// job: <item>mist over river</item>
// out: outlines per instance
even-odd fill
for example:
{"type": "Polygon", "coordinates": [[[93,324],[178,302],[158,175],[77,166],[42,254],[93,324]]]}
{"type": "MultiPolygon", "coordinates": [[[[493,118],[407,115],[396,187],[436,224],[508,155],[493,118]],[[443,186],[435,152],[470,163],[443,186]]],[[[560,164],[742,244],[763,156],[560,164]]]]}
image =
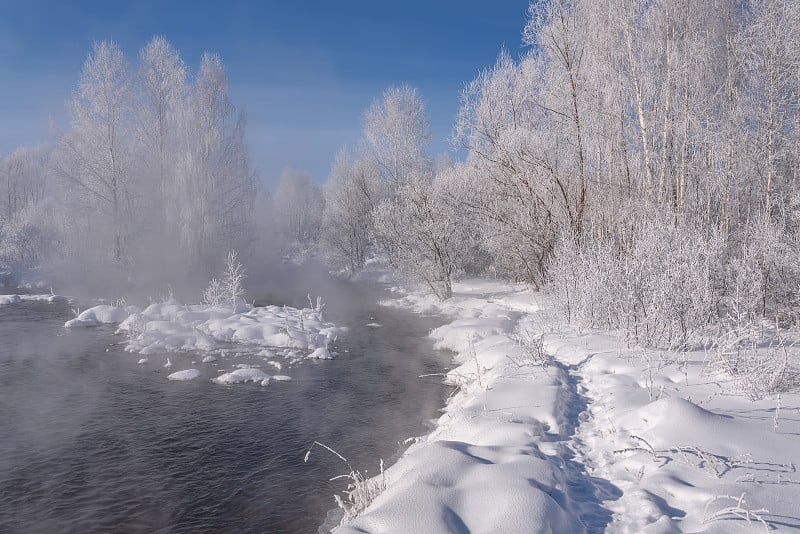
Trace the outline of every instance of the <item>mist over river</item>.
{"type": "Polygon", "coordinates": [[[326,319],[350,329],[330,347],[341,354],[333,361],[308,361],[281,369],[292,381],[225,386],[212,383],[209,378],[242,362],[254,363],[254,356],[230,356],[202,365],[203,353],[150,355],[146,364],[138,364],[139,355],[123,352],[122,337],[113,335],[114,326],[66,329],[63,323],[74,315],[66,303],[23,302],[0,307],[0,532],[315,532],[335,505],[332,494],[345,488],[345,480],[328,481],[348,468],[334,456],[316,447],[306,465],[302,458],[315,439],[333,447],[359,469],[377,473],[380,458],[390,460],[398,451],[398,441],[427,432],[425,422],[436,416],[447,392],[439,379],[418,376],[444,371],[450,363],[448,355],[434,350],[426,336],[437,320],[378,305],[378,301],[389,296],[383,285],[330,280],[317,269],[286,266],[261,278],[251,272],[248,294],[260,304],[304,305],[307,291],[326,300],[326,319]],[[190,382],[169,382],[163,363],[169,356],[173,371],[196,366],[204,375],[190,382]]]}

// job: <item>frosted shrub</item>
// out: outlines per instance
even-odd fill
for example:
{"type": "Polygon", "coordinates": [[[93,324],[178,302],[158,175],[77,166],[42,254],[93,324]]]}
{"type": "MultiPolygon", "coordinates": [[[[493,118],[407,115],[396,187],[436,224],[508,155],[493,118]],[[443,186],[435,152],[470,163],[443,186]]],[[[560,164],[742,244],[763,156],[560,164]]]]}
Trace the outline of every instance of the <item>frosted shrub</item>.
{"type": "Polygon", "coordinates": [[[608,308],[613,300],[609,294],[613,292],[610,284],[619,278],[614,272],[618,265],[611,243],[605,240],[598,240],[592,243],[580,245],[568,235],[560,240],[548,265],[548,289],[555,298],[556,303],[568,321],[576,320],[592,326],[608,326],[617,321],[611,317],[617,313],[608,308]]]}
{"type": "Polygon", "coordinates": [[[800,370],[795,363],[800,355],[794,346],[787,346],[783,341],[759,342],[748,334],[736,331],[729,331],[715,341],[710,352],[709,366],[712,370],[721,371],[733,378],[737,386],[749,400],[756,401],[777,393],[795,391],[800,387],[800,370]]]}
{"type": "Polygon", "coordinates": [[[549,288],[568,320],[575,320],[593,326],[623,330],[630,344],[683,348],[697,340],[717,314],[719,266],[723,257],[722,241],[713,236],[709,237],[690,227],[676,227],[668,216],[656,216],[620,232],[623,238],[600,237],[579,243],[568,237],[561,239],[549,264],[549,288]]]}
{"type": "Polygon", "coordinates": [[[12,222],[0,220],[0,283],[7,285],[15,281],[16,277],[25,271],[38,265],[42,254],[46,252],[50,242],[42,229],[23,220],[12,222]]]}
{"type": "Polygon", "coordinates": [[[740,243],[738,250],[734,250],[735,258],[730,261],[728,277],[731,288],[739,302],[739,312],[743,312],[752,317],[766,317],[776,321],[783,325],[794,325],[800,323],[800,303],[797,298],[800,284],[800,248],[795,237],[782,221],[775,221],[762,218],[756,221],[733,238],[740,243]]]}
{"type": "Polygon", "coordinates": [[[737,385],[750,400],[758,400],[772,394],[796,390],[800,385],[800,370],[797,363],[800,358],[800,351],[795,343],[788,342],[776,329],[774,337],[770,338],[762,321],[754,322],[750,316],[734,307],[727,319],[722,322],[721,331],[711,346],[708,363],[712,370],[721,371],[735,379],[737,385]]]}
{"type": "Polygon", "coordinates": [[[517,331],[512,337],[516,345],[521,348],[521,356],[519,360],[515,360],[509,356],[506,356],[519,367],[528,366],[537,366],[545,369],[552,364],[552,358],[546,351],[544,344],[544,333],[537,334],[526,327],[517,331]]]}
{"type": "Polygon", "coordinates": [[[239,302],[245,294],[245,291],[242,284],[246,276],[244,268],[238,259],[238,254],[234,251],[230,251],[227,256],[225,262],[226,269],[221,279],[213,278],[209,283],[203,294],[203,302],[210,306],[217,307],[230,303],[231,311],[236,312],[239,302]]]}
{"type": "Polygon", "coordinates": [[[221,282],[214,277],[209,283],[203,294],[203,303],[207,304],[208,306],[217,307],[221,305],[224,299],[224,294],[221,282]]]}
{"type": "Polygon", "coordinates": [[[701,332],[716,317],[718,296],[717,286],[718,269],[723,257],[722,241],[713,236],[709,237],[692,228],[668,226],[662,228],[657,220],[646,225],[633,252],[633,267],[639,270],[644,279],[641,291],[638,323],[642,326],[636,333],[636,341],[648,345],[664,344],[676,348],[682,348],[692,341],[695,333],[701,332]]]}

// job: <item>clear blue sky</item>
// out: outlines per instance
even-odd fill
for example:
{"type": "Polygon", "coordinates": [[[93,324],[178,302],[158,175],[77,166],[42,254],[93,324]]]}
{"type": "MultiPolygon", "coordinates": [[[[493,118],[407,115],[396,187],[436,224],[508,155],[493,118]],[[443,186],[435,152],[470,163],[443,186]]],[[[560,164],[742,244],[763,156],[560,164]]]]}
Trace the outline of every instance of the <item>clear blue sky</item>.
{"type": "Polygon", "coordinates": [[[503,46],[515,55],[521,52],[521,35],[529,0],[335,0],[149,1],[78,1],[0,0],[0,155],[18,146],[50,141],[50,120],[65,126],[64,104],[78,81],[82,64],[94,41],[112,39],[121,45],[130,61],[135,61],[140,48],[154,35],[163,35],[180,51],[183,58],[194,70],[203,51],[219,52],[228,71],[232,99],[248,116],[247,136],[253,163],[265,183],[272,183],[285,165],[311,171],[320,182],[326,179],[331,160],[340,146],[353,145],[358,137],[362,112],[387,86],[405,83],[418,87],[429,108],[434,136],[433,153],[445,152],[461,89],[482,69],[491,65],[503,46]]]}

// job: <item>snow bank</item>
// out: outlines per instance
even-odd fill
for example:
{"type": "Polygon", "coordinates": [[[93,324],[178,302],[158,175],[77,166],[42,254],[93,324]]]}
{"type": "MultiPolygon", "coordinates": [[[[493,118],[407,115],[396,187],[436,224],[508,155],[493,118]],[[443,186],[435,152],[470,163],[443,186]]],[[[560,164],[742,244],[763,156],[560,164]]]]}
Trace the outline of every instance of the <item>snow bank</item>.
{"type": "Polygon", "coordinates": [[[456,351],[456,366],[445,380],[457,388],[432,434],[417,439],[400,460],[386,471],[387,488],[355,519],[336,529],[335,533],[566,532],[748,532],[800,528],[800,475],[795,467],[800,461],[796,438],[800,433],[800,395],[793,393],[756,402],[747,401],[732,381],[709,370],[703,353],[671,354],[629,349],[610,333],[582,331],[560,323],[533,292],[492,282],[470,281],[454,285],[455,297],[442,305],[420,294],[401,295],[391,303],[425,313],[436,310],[452,317],[452,322],[431,332],[438,346],[456,351]]]}
{"type": "Polygon", "coordinates": [[[572,427],[565,419],[562,400],[571,396],[571,384],[566,370],[555,368],[549,370],[526,368],[522,374],[506,356],[519,354],[520,349],[512,336],[521,313],[500,302],[487,301],[487,294],[500,286],[462,287],[458,296],[443,304],[417,294],[402,296],[400,301],[386,304],[405,306],[422,313],[442,312],[454,317],[454,321],[431,332],[438,347],[456,351],[455,359],[460,365],[448,373],[446,381],[457,387],[434,431],[411,446],[403,458],[385,472],[389,487],[373,501],[364,514],[338,529],[337,533],[369,532],[373,533],[528,532],[585,532],[581,517],[583,511],[571,489],[572,472],[557,453],[569,438],[572,427]]]}

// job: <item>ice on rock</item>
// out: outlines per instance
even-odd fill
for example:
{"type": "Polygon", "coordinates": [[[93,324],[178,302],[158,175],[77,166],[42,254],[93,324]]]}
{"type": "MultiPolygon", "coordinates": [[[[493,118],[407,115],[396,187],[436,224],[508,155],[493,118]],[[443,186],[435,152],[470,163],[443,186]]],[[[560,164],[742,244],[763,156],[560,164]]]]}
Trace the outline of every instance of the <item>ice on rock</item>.
{"type": "Polygon", "coordinates": [[[148,363],[148,358],[142,358],[138,360],[137,364],[144,364],[148,363]]]}
{"type": "Polygon", "coordinates": [[[209,363],[217,361],[217,357],[213,355],[207,355],[202,359],[202,363],[209,363]]]}

